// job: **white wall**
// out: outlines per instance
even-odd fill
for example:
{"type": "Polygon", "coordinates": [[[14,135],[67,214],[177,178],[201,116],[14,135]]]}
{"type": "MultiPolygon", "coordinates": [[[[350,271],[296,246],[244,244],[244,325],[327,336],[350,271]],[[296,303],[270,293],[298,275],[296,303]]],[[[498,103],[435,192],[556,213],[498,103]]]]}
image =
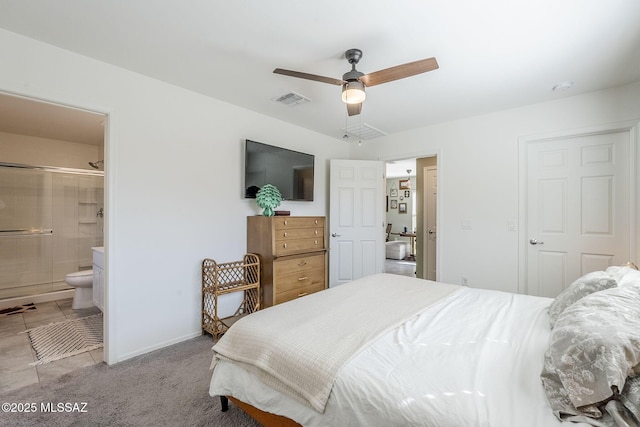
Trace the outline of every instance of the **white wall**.
{"type": "Polygon", "coordinates": [[[507,221],[517,221],[519,217],[518,204],[518,142],[521,137],[551,132],[586,128],[599,125],[630,120],[640,121],[640,83],[632,85],[489,114],[417,129],[373,140],[353,149],[350,157],[364,159],[401,159],[438,153],[438,180],[439,202],[438,235],[439,245],[439,280],[461,285],[461,275],[468,275],[470,286],[518,292],[518,231],[507,231],[507,221]],[[472,220],[472,230],[461,229],[463,219],[472,220]]]}
{"type": "Polygon", "coordinates": [[[107,278],[109,287],[107,315],[107,360],[112,363],[200,334],[201,260],[207,256],[222,262],[240,259],[246,248],[246,216],[260,213],[254,201],[242,199],[242,140],[247,138],[316,155],[315,202],[286,202],[281,206],[296,215],[326,215],[328,202],[326,198],[328,158],[348,158],[348,148],[345,143],[152,79],[0,29],[0,55],[3,59],[0,90],[38,98],[109,114],[105,162],[107,202],[106,212],[107,278]]]}
{"type": "MultiPolygon", "coordinates": [[[[407,179],[406,177],[401,178],[386,178],[386,195],[388,198],[389,204],[389,208],[386,214],[386,222],[392,224],[392,233],[399,233],[404,231],[405,225],[410,232],[416,227],[412,222],[412,211],[415,200],[413,196],[413,190],[408,190],[411,197],[405,197],[405,190],[401,190],[399,186],[399,181],[402,179],[407,179]],[[406,203],[407,207],[407,211],[403,214],[399,213],[399,203],[406,203]],[[395,187],[397,194],[396,198],[391,196],[391,187],[395,187]],[[391,201],[396,200],[397,205],[395,209],[391,208],[391,201]]],[[[410,241],[410,239],[408,238],[391,235],[391,240],[401,240],[410,241]]],[[[410,178],[412,186],[415,188],[416,176],[412,175],[410,178]]]]}

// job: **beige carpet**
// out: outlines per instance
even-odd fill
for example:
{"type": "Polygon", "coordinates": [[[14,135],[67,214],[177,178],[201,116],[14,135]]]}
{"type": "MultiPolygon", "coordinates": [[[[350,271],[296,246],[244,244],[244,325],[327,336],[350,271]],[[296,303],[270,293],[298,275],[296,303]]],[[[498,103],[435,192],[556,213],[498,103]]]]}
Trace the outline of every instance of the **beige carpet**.
{"type": "Polygon", "coordinates": [[[30,365],[40,365],[103,347],[103,327],[102,314],[95,315],[76,319],[71,319],[31,329],[26,331],[29,336],[32,346],[36,352],[38,360],[30,365]]]}
{"type": "Polygon", "coordinates": [[[28,386],[0,394],[0,402],[12,404],[36,403],[36,412],[0,412],[0,426],[23,427],[133,427],[164,426],[259,427],[259,425],[230,402],[228,412],[221,412],[219,398],[209,396],[208,391],[211,374],[209,368],[212,358],[211,348],[213,344],[211,336],[202,336],[110,366],[101,363],[78,370],[53,380],[28,386]],[[41,411],[43,402],[46,409],[48,404],[70,403],[87,404],[78,406],[78,411],[59,412],[41,411]]]}

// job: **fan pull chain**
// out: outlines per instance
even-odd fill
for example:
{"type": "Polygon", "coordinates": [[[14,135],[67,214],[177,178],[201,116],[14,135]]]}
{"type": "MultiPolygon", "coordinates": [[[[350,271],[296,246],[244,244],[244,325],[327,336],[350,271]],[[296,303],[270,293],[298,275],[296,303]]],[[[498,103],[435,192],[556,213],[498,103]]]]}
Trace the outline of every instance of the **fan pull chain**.
{"type": "Polygon", "coordinates": [[[345,126],[344,133],[342,137],[344,140],[348,140],[349,139],[348,130],[348,115],[346,115],[345,118],[345,126]]]}

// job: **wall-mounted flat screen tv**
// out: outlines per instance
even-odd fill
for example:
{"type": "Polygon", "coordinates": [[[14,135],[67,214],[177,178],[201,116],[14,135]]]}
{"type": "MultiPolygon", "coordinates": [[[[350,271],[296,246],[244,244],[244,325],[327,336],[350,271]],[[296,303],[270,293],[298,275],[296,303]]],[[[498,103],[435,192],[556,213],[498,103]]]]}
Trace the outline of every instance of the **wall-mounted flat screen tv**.
{"type": "Polygon", "coordinates": [[[245,165],[244,188],[245,198],[255,198],[258,190],[265,184],[271,184],[277,187],[282,196],[283,200],[291,200],[314,201],[314,155],[308,154],[266,144],[246,139],[245,144],[245,165]]]}

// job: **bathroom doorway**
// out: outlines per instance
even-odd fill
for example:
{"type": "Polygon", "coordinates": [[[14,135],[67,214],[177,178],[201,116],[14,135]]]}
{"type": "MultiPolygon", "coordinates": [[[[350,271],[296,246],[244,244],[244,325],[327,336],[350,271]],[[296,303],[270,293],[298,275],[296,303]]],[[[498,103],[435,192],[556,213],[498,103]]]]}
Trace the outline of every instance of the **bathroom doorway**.
{"type": "MultiPolygon", "coordinates": [[[[12,94],[0,93],[0,196],[0,280],[0,310],[35,304],[35,310],[8,316],[1,320],[12,319],[11,328],[22,322],[26,330],[40,323],[54,323],[64,319],[82,317],[89,314],[87,310],[72,310],[71,303],[75,290],[64,283],[66,274],[92,268],[93,248],[105,246],[105,191],[104,178],[105,126],[107,115],[12,94]],[[23,322],[14,321],[23,318],[23,322]]],[[[35,367],[23,368],[20,373],[26,380],[35,377],[29,373],[35,367]]],[[[101,351],[85,357],[97,360],[103,356],[101,351]]],[[[36,381],[44,375],[38,370],[36,381]]],[[[63,365],[69,365],[68,358],[63,365]]],[[[101,311],[94,307],[97,314],[101,311]]]]}

